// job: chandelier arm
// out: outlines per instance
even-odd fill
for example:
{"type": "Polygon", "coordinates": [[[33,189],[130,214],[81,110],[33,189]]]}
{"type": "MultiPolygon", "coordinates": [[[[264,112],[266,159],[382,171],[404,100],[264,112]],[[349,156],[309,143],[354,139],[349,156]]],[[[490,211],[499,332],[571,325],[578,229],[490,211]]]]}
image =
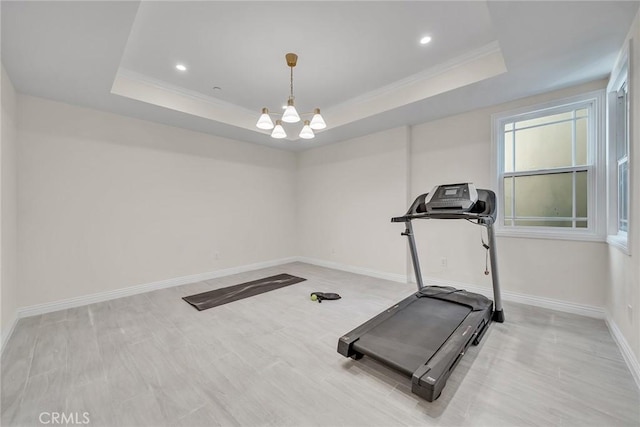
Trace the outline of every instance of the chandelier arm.
{"type": "MultiPolygon", "coordinates": [[[[274,112],[270,110],[269,109],[268,115],[273,116],[273,115],[282,116],[283,114],[284,113],[278,112],[274,112]]],[[[313,115],[316,113],[314,112],[306,112],[300,113],[301,112],[297,113],[301,116],[306,116],[313,115]]]]}

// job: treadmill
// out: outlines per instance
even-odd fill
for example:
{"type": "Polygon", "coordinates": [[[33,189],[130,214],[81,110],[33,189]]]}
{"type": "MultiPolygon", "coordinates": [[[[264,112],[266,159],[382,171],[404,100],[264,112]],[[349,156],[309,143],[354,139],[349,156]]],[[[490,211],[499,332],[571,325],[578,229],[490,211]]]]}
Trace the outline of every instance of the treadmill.
{"type": "Polygon", "coordinates": [[[505,322],[499,286],[494,226],[496,218],[496,197],[494,191],[477,189],[470,182],[436,186],[433,190],[418,197],[404,216],[392,218],[392,222],[404,223],[406,228],[402,235],[407,236],[417,283],[418,291],[414,294],[394,305],[340,338],[337,350],[341,355],[357,360],[366,355],[410,377],[412,392],[431,402],[439,397],[450,374],[471,344],[478,345],[491,321],[505,322]],[[422,278],[412,225],[412,221],[419,219],[465,220],[487,228],[488,244],[483,244],[489,252],[495,304],[489,299],[482,295],[447,286],[424,286],[422,278]]]}

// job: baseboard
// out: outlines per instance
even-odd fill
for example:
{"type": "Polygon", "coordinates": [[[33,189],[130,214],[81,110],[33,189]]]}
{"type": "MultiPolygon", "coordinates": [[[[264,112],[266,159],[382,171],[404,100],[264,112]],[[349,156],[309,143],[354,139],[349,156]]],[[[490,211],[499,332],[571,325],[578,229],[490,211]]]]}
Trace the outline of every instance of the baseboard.
{"type": "Polygon", "coordinates": [[[640,364],[638,360],[624,336],[613,319],[607,311],[606,314],[605,321],[616,343],[620,349],[624,359],[632,374],[638,388],[640,389],[640,364]]]}
{"type": "Polygon", "coordinates": [[[18,321],[18,316],[17,314],[13,316],[13,317],[8,328],[6,328],[6,330],[2,332],[0,348],[0,354],[2,354],[4,350],[6,343],[8,342],[14,331],[18,321]]]}
{"type": "Polygon", "coordinates": [[[318,266],[354,273],[396,282],[407,283],[407,276],[405,275],[383,272],[366,268],[353,266],[330,261],[323,260],[315,258],[303,257],[296,257],[297,261],[318,266]]]}
{"type": "MultiPolygon", "coordinates": [[[[307,257],[296,256],[246,265],[204,273],[180,277],[109,291],[53,302],[24,307],[17,310],[17,315],[8,332],[3,335],[2,340],[3,345],[10,337],[17,319],[66,309],[119,298],[157,290],[221,277],[294,262],[302,262],[323,267],[354,273],[396,282],[407,283],[407,276],[348,265],[330,261],[307,257]]],[[[605,314],[602,308],[572,303],[558,300],[506,291],[501,291],[504,300],[601,319],[605,319],[605,314]]],[[[425,277],[425,283],[466,289],[492,298],[492,289],[469,284],[435,278],[425,277]]]]}
{"type": "MultiPolygon", "coordinates": [[[[604,319],[605,317],[603,308],[573,303],[559,300],[502,290],[501,293],[503,300],[515,302],[538,307],[600,319],[604,319]]],[[[444,286],[450,286],[463,289],[493,298],[493,293],[491,288],[482,287],[475,285],[435,278],[430,278],[426,277],[423,282],[430,284],[444,286]]]]}
{"type": "Polygon", "coordinates": [[[205,273],[185,276],[138,285],[120,289],[93,294],[47,303],[29,306],[18,309],[17,314],[17,318],[22,318],[86,305],[157,290],[221,277],[246,272],[285,264],[297,261],[297,257],[290,257],[280,259],[234,267],[205,273]]]}
{"type": "MultiPolygon", "coordinates": [[[[559,300],[507,291],[502,290],[502,300],[515,302],[558,311],[581,315],[594,318],[605,319],[603,308],[573,303],[559,300]]],[[[304,257],[296,257],[297,261],[329,268],[403,283],[407,283],[408,279],[406,275],[395,274],[368,269],[314,258],[304,257]]],[[[459,282],[430,277],[425,277],[423,281],[427,284],[446,286],[464,289],[493,298],[492,289],[459,282]]]]}

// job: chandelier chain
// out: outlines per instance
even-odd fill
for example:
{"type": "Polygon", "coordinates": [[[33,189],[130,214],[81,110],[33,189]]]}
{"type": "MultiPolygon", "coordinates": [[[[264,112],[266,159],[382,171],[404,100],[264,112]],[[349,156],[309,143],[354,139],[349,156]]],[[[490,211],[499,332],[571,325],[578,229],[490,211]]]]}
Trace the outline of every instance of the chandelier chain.
{"type": "Polygon", "coordinates": [[[290,67],[290,99],[292,100],[294,99],[293,92],[293,67],[290,67]]]}

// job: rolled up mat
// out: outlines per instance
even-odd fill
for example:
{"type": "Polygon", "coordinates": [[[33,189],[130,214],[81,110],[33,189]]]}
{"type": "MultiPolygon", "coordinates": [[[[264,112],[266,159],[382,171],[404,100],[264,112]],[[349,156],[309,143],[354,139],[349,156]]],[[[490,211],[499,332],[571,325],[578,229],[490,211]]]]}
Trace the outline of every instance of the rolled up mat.
{"type": "Polygon", "coordinates": [[[193,306],[200,311],[270,291],[295,284],[306,280],[306,279],[286,274],[280,274],[274,276],[219,289],[181,298],[193,306]]]}

